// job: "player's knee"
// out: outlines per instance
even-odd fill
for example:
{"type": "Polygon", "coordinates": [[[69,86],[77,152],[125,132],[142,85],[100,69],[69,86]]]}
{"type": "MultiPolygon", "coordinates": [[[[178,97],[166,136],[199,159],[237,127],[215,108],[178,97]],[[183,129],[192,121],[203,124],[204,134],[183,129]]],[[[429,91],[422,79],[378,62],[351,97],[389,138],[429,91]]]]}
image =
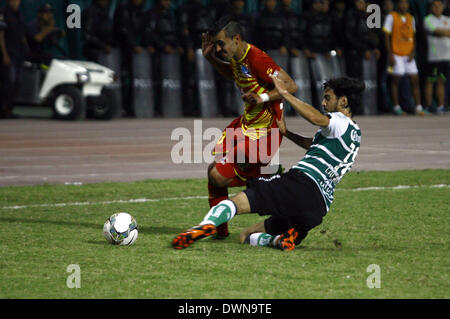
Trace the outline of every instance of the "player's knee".
{"type": "Polygon", "coordinates": [[[211,164],[209,168],[208,166],[208,178],[209,182],[218,187],[227,187],[230,181],[229,180],[229,179],[221,175],[217,170],[214,164],[211,168],[211,164]]]}

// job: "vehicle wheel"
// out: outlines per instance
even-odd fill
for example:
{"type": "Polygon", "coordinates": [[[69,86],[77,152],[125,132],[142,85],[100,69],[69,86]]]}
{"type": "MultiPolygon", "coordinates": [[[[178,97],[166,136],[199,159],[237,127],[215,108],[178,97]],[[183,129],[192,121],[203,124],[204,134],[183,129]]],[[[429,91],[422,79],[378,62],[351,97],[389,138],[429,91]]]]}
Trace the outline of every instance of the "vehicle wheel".
{"type": "Polygon", "coordinates": [[[84,98],[79,88],[72,86],[65,86],[56,89],[52,103],[54,113],[55,117],[59,119],[70,120],[83,120],[86,116],[86,106],[84,98]]]}
{"type": "Polygon", "coordinates": [[[114,119],[120,117],[122,113],[122,109],[121,105],[117,102],[116,91],[112,89],[104,88],[102,92],[101,96],[88,98],[88,116],[97,119],[107,120],[114,119]]]}

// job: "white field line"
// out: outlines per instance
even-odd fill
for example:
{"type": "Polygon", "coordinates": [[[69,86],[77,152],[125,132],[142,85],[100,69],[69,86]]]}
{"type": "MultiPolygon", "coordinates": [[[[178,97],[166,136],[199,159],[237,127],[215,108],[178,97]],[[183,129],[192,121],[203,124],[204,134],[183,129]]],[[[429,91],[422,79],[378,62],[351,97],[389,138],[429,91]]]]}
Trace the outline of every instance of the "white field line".
{"type": "MultiPolygon", "coordinates": [[[[0,209],[24,209],[31,208],[54,207],[81,206],[95,205],[124,204],[141,203],[154,202],[171,201],[182,200],[203,199],[207,199],[209,196],[187,196],[183,197],[174,197],[151,199],[147,198],[143,198],[123,200],[116,200],[93,202],[76,202],[62,203],[40,204],[23,205],[7,206],[0,207],[0,209]]],[[[349,189],[345,189],[339,188],[335,191],[345,191],[352,192],[367,191],[390,190],[400,190],[422,188],[446,188],[450,187],[450,184],[437,184],[433,185],[425,185],[421,186],[417,185],[400,185],[389,187],[368,187],[349,189]]],[[[236,194],[230,194],[230,197],[234,195],[236,194]]]]}

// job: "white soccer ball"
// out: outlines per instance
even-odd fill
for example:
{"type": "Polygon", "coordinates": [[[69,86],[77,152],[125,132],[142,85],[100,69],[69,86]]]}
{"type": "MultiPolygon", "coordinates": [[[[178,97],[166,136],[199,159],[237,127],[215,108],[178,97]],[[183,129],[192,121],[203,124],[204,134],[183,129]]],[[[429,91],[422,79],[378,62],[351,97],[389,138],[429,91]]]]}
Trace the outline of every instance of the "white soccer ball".
{"type": "Polygon", "coordinates": [[[134,217],[129,214],[125,212],[120,212],[114,214],[106,220],[104,224],[103,231],[105,237],[108,242],[114,245],[118,245],[129,246],[133,244],[136,240],[138,236],[138,232],[137,223],[134,217]]]}

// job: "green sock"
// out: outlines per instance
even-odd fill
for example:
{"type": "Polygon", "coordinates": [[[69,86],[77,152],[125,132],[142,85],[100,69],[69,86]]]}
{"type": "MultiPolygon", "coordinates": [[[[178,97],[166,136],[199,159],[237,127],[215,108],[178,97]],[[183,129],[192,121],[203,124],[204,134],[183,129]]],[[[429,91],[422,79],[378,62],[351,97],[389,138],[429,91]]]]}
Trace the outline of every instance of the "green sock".
{"type": "Polygon", "coordinates": [[[266,233],[254,233],[249,236],[249,244],[252,246],[273,246],[274,241],[278,236],[271,235],[266,233]]]}
{"type": "Polygon", "coordinates": [[[230,200],[223,200],[217,205],[211,208],[207,215],[206,215],[200,225],[209,224],[213,224],[218,227],[219,225],[229,221],[233,218],[236,213],[236,205],[230,200]]]}

